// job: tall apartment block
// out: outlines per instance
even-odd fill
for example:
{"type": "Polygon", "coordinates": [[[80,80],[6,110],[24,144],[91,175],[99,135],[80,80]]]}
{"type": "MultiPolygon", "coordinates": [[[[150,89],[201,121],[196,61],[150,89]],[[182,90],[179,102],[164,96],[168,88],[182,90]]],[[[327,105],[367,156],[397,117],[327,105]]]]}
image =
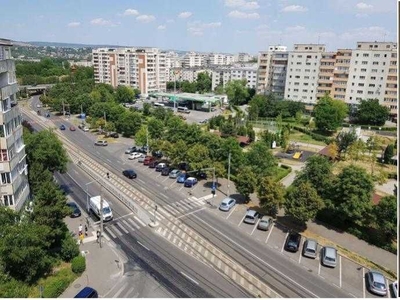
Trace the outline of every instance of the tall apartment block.
{"type": "Polygon", "coordinates": [[[338,49],[335,56],[335,60],[333,74],[333,79],[331,92],[330,94],[332,98],[344,101],[346,95],[348,76],[349,78],[349,72],[351,57],[352,49],[338,49]]]}
{"type": "Polygon", "coordinates": [[[326,94],[331,94],[333,85],[334,72],[336,57],[336,52],[323,52],[321,55],[319,72],[318,74],[316,99],[318,100],[322,98],[326,94]]]}
{"type": "Polygon", "coordinates": [[[233,80],[241,80],[245,79],[247,83],[246,87],[255,89],[257,84],[257,76],[258,68],[256,64],[237,64],[230,67],[220,68],[222,67],[213,69],[212,74],[212,90],[215,90],[216,87],[221,84],[225,87],[227,82],[233,80]]]}
{"type": "Polygon", "coordinates": [[[251,54],[241,52],[234,55],[234,61],[240,63],[244,63],[248,62],[254,58],[250,55],[251,54]]]}
{"type": "Polygon", "coordinates": [[[15,210],[20,210],[29,197],[30,191],[27,176],[28,171],[26,161],[25,147],[23,137],[22,118],[17,103],[17,96],[18,88],[15,71],[15,65],[11,55],[11,51],[12,43],[8,40],[0,39],[0,98],[1,102],[0,109],[0,205],[9,207],[15,210]]]}
{"type": "Polygon", "coordinates": [[[349,76],[347,83],[345,101],[350,104],[358,104],[360,99],[378,99],[381,105],[385,105],[389,107],[393,116],[397,113],[397,44],[392,42],[358,42],[356,50],[352,50],[352,54],[350,63],[349,76]]]}
{"type": "Polygon", "coordinates": [[[95,83],[106,83],[116,87],[119,85],[124,85],[139,89],[142,95],[147,95],[153,92],[161,92],[166,91],[166,54],[160,51],[156,48],[101,48],[92,50],[92,58],[94,69],[95,83]]]}
{"type": "Polygon", "coordinates": [[[262,94],[268,94],[272,93],[278,98],[283,98],[284,96],[286,76],[288,59],[289,54],[286,46],[270,46],[268,51],[263,51],[259,53],[258,60],[258,70],[257,89],[257,93],[262,94]]]}
{"type": "Polygon", "coordinates": [[[216,66],[217,65],[221,65],[219,66],[226,65],[230,65],[234,63],[235,59],[234,55],[226,54],[215,53],[211,53],[208,57],[208,65],[216,66]]]}
{"type": "Polygon", "coordinates": [[[202,67],[206,65],[207,58],[206,55],[194,52],[188,52],[182,59],[182,67],[190,68],[193,67],[202,67]]]}

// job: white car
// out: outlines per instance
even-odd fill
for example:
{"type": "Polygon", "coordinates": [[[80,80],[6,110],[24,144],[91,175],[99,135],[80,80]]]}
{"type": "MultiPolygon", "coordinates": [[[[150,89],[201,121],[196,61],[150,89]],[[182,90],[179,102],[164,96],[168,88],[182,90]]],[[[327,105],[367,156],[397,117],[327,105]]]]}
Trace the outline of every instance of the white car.
{"type": "Polygon", "coordinates": [[[89,130],[89,128],[85,126],[83,129],[84,132],[88,132],[89,130]]]}
{"type": "Polygon", "coordinates": [[[41,108],[42,106],[40,103],[36,105],[37,108],[41,108]]]}
{"type": "Polygon", "coordinates": [[[137,152],[134,152],[132,153],[128,156],[129,161],[130,160],[131,160],[141,157],[142,154],[137,152]]]}

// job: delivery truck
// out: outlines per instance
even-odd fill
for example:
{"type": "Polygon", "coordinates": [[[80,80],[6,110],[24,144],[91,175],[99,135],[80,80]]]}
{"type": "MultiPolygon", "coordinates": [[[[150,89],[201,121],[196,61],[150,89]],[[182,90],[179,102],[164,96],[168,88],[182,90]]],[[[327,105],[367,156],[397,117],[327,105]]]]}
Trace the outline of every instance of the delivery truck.
{"type": "MultiPolygon", "coordinates": [[[[89,211],[92,211],[97,217],[101,218],[101,212],[100,208],[101,204],[101,196],[95,196],[90,198],[89,205],[89,211]]],[[[103,221],[109,221],[113,219],[113,216],[111,208],[107,201],[104,199],[102,200],[103,212],[103,221]]]]}

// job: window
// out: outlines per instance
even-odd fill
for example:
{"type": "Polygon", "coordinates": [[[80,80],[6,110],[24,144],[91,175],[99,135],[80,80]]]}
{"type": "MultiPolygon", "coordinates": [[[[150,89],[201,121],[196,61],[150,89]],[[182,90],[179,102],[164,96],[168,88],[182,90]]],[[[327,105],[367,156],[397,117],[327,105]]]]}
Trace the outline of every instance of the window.
{"type": "Polygon", "coordinates": [[[369,87],[375,87],[375,84],[369,84],[369,87]]]}
{"type": "Polygon", "coordinates": [[[374,54],[374,57],[380,57],[380,54],[374,54]]]}
{"type": "Polygon", "coordinates": [[[366,72],[368,70],[364,69],[361,69],[361,72],[366,72]]]}
{"type": "Polygon", "coordinates": [[[375,61],[374,63],[373,61],[373,65],[378,65],[379,63],[375,61]]]}
{"type": "Polygon", "coordinates": [[[363,79],[361,80],[365,79],[365,76],[359,76],[359,79],[363,79]]]}
{"type": "Polygon", "coordinates": [[[8,156],[7,149],[1,149],[0,156],[0,161],[8,161],[8,156]]]}
{"type": "Polygon", "coordinates": [[[377,71],[377,69],[372,69],[371,72],[376,73],[377,71]]]}
{"type": "Polygon", "coordinates": [[[360,83],[357,85],[363,87],[364,85],[364,83],[360,83]]]}
{"type": "Polygon", "coordinates": [[[366,61],[362,61],[363,66],[364,65],[367,65],[369,63],[366,61]]]}
{"type": "Polygon", "coordinates": [[[369,57],[369,54],[368,53],[364,53],[363,56],[364,57],[369,57]]]}
{"type": "Polygon", "coordinates": [[[372,76],[371,75],[371,80],[376,80],[376,77],[372,76]]]}
{"type": "Polygon", "coordinates": [[[357,94],[362,94],[364,92],[361,90],[357,90],[357,94]]]}
{"type": "Polygon", "coordinates": [[[11,176],[10,172],[4,172],[6,173],[1,173],[1,184],[10,184],[11,182],[11,176]]]}
{"type": "Polygon", "coordinates": [[[371,95],[375,93],[372,91],[368,91],[368,95],[371,95]]]}

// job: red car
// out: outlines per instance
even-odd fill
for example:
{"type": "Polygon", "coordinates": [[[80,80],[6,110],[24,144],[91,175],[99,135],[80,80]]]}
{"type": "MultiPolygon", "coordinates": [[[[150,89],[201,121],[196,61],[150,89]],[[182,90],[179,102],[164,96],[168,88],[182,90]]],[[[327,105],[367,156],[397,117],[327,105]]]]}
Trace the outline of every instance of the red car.
{"type": "Polygon", "coordinates": [[[70,128],[70,131],[75,131],[77,129],[73,126],[70,126],[69,130],[70,128]]]}
{"type": "Polygon", "coordinates": [[[144,161],[143,163],[144,165],[148,165],[154,161],[155,161],[155,158],[150,156],[146,156],[144,161]]]}

